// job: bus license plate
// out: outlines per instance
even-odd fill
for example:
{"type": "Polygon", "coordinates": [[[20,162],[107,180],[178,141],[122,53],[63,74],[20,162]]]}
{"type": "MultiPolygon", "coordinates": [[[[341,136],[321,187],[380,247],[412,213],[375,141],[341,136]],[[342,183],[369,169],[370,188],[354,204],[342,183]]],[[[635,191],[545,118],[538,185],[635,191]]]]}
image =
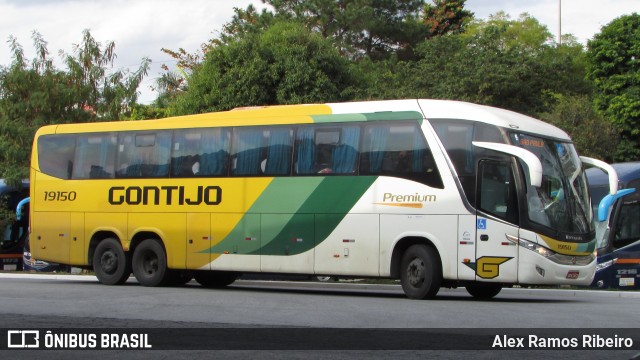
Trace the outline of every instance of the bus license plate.
{"type": "Polygon", "coordinates": [[[579,271],[569,271],[566,276],[567,279],[578,279],[579,275],[579,271]]]}
{"type": "Polygon", "coordinates": [[[620,278],[619,281],[619,285],[620,287],[627,286],[634,286],[634,278],[620,278]]]}

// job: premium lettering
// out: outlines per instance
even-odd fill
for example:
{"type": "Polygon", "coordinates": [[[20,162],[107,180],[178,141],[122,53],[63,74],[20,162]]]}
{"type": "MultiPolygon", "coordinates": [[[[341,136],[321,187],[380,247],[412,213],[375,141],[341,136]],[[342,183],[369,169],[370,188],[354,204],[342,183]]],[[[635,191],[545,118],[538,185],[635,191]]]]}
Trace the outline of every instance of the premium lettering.
{"type": "Polygon", "coordinates": [[[185,188],[185,186],[163,186],[159,187],[155,186],[132,186],[128,187],[116,186],[109,189],[108,198],[109,203],[113,205],[120,205],[124,204],[131,205],[196,205],[204,204],[209,205],[219,205],[222,200],[222,189],[218,186],[199,186],[196,188],[185,188]]]}
{"type": "Polygon", "coordinates": [[[385,193],[383,196],[383,202],[397,202],[401,203],[406,202],[436,202],[436,195],[429,195],[414,193],[416,194],[404,194],[400,195],[389,193],[385,193]]]}

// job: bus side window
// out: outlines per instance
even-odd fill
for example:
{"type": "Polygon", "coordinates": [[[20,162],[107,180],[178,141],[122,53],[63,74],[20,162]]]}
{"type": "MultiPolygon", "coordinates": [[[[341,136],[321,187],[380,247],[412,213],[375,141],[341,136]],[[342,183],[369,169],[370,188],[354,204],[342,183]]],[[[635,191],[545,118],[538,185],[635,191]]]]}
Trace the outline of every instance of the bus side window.
{"type": "Polygon", "coordinates": [[[334,160],[334,152],[340,141],[340,129],[336,128],[319,127],[315,129],[313,168],[312,173],[319,174],[330,174],[334,172],[333,166],[334,160]]]}
{"type": "Polygon", "coordinates": [[[136,177],[147,178],[164,177],[169,174],[170,149],[171,139],[171,132],[166,131],[157,133],[141,132],[136,132],[124,133],[120,135],[118,150],[118,168],[117,175],[120,177],[136,177]]]}
{"type": "Polygon", "coordinates": [[[90,135],[79,135],[76,148],[73,175],[73,179],[102,179],[114,177],[116,148],[117,146],[117,136],[114,134],[92,134],[90,135]]]}
{"type": "Polygon", "coordinates": [[[315,146],[314,142],[315,132],[315,128],[311,126],[306,126],[297,128],[295,143],[295,151],[294,174],[300,175],[313,174],[314,170],[315,146]]]}
{"type": "Polygon", "coordinates": [[[207,128],[203,129],[195,129],[179,130],[175,132],[175,137],[173,147],[172,162],[172,177],[179,177],[208,176],[226,176],[228,167],[230,132],[229,128],[207,128]]]}
{"type": "Polygon", "coordinates": [[[617,249],[623,247],[640,240],[640,180],[634,180],[627,187],[636,189],[636,192],[627,195],[617,201],[622,201],[618,214],[615,216],[613,247],[617,249]]]}
{"type": "Polygon", "coordinates": [[[481,160],[478,166],[478,188],[477,193],[478,199],[477,204],[479,209],[499,218],[517,225],[518,221],[517,196],[513,174],[509,162],[498,162],[490,160],[481,160]]]}
{"type": "Polygon", "coordinates": [[[259,175],[261,172],[261,167],[264,137],[263,128],[259,127],[237,127],[233,129],[232,142],[232,150],[231,155],[232,159],[231,172],[232,175],[259,175]]]}
{"type": "Polygon", "coordinates": [[[295,147],[295,155],[294,174],[316,174],[320,175],[333,174],[356,174],[358,169],[358,162],[360,131],[360,126],[349,125],[343,127],[327,126],[305,127],[300,127],[297,132],[295,147]]]}
{"type": "Polygon", "coordinates": [[[74,155],[76,142],[76,135],[45,135],[38,138],[38,152],[39,166],[41,171],[48,175],[63,179],[71,179],[72,175],[74,155]]]}
{"type": "Polygon", "coordinates": [[[267,175],[290,175],[291,162],[293,147],[293,129],[289,127],[273,127],[265,131],[267,138],[266,157],[261,163],[261,172],[267,175]]]}
{"type": "Polygon", "coordinates": [[[443,184],[441,179],[432,154],[417,124],[379,123],[365,126],[360,167],[360,174],[382,174],[404,178],[420,182],[426,185],[437,188],[443,188],[443,184]]]}
{"type": "Polygon", "coordinates": [[[331,166],[333,173],[340,174],[352,174],[356,173],[357,167],[358,153],[360,133],[360,128],[355,126],[348,126],[341,129],[341,134],[340,139],[336,146],[333,149],[331,166]]]}
{"type": "Polygon", "coordinates": [[[637,202],[629,204],[623,203],[620,209],[620,213],[617,217],[615,233],[613,244],[614,249],[626,246],[640,239],[640,203],[637,202]]]}

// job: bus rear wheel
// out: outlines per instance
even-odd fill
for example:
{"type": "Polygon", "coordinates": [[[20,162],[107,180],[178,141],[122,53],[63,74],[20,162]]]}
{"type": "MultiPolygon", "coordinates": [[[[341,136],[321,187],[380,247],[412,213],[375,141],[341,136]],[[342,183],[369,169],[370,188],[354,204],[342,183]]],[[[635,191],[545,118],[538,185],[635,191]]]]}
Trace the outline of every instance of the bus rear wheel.
{"type": "Polygon", "coordinates": [[[402,257],[400,273],[402,287],[407,297],[413,299],[426,299],[435,297],[439,290],[442,279],[442,273],[438,256],[433,248],[420,244],[409,246],[402,257]]]}
{"type": "Polygon", "coordinates": [[[202,271],[194,273],[195,280],[204,287],[211,288],[221,288],[229,285],[233,283],[238,277],[238,273],[233,272],[221,271],[202,271]]]}
{"type": "Polygon", "coordinates": [[[465,287],[468,293],[474,297],[478,299],[489,299],[494,297],[500,292],[502,288],[502,284],[488,283],[475,283],[471,284],[467,284],[465,287]]]}
{"type": "Polygon", "coordinates": [[[121,285],[128,279],[131,273],[131,267],[128,256],[122,248],[119,241],[113,238],[108,238],[99,242],[95,250],[93,257],[93,268],[96,276],[101,283],[107,285],[121,285]]]}
{"type": "Polygon", "coordinates": [[[168,272],[165,252],[163,247],[156,239],[148,239],[143,241],[135,248],[132,259],[132,267],[133,273],[139,283],[144,286],[153,287],[163,285],[168,272]]]}

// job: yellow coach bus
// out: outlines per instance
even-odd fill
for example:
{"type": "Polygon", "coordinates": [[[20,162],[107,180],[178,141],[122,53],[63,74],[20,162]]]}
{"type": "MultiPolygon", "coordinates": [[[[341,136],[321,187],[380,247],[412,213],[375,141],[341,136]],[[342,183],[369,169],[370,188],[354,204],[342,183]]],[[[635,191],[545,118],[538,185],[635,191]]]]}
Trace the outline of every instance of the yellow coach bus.
{"type": "MultiPolygon", "coordinates": [[[[493,297],[507,284],[553,284],[590,285],[595,271],[595,233],[583,166],[567,134],[557,128],[519,113],[462,102],[435,100],[397,100],[326,104],[260,107],[155,120],[54,125],[40,128],[35,136],[31,168],[31,252],[35,258],[94,270],[99,282],[110,285],[121,284],[132,274],[142,286],[177,285],[193,279],[207,287],[229,286],[241,273],[274,273],[392,278],[399,279],[408,298],[433,298],[441,287],[465,286],[473,297],[493,297]]],[[[582,159],[607,169],[611,181],[617,185],[615,171],[594,159],[582,159]]]]}

